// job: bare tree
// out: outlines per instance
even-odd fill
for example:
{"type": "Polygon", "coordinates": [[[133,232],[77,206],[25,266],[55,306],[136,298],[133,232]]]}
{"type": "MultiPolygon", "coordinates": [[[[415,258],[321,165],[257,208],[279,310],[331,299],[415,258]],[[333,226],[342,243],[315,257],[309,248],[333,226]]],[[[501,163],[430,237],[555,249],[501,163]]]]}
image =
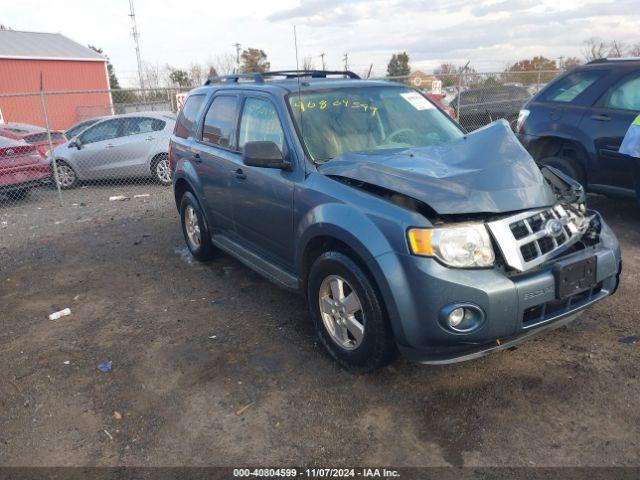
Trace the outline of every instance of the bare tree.
{"type": "Polygon", "coordinates": [[[164,86],[164,73],[162,67],[157,63],[143,62],[143,70],[142,74],[144,83],[143,88],[155,89],[164,86]]]}
{"type": "Polygon", "coordinates": [[[627,50],[627,55],[629,56],[636,57],[640,57],[640,43],[635,43],[637,44],[630,45],[627,50]]]}
{"type": "Polygon", "coordinates": [[[609,47],[609,51],[607,55],[609,57],[615,57],[619,58],[624,56],[624,53],[625,47],[623,43],[615,40],[613,40],[610,45],[609,47]]]}
{"type": "Polygon", "coordinates": [[[213,59],[206,61],[210,71],[212,67],[218,75],[228,75],[233,73],[236,69],[236,58],[234,54],[229,53],[225,53],[216,55],[213,59]]]}
{"type": "Polygon", "coordinates": [[[191,63],[188,69],[189,78],[190,78],[192,85],[197,86],[202,85],[208,77],[206,68],[200,64],[195,62],[191,63]]]}
{"type": "Polygon", "coordinates": [[[302,60],[302,70],[315,70],[315,64],[312,57],[310,56],[304,56],[302,60]]]}
{"type": "Polygon", "coordinates": [[[585,61],[587,62],[601,58],[605,58],[610,49],[608,45],[600,39],[593,37],[588,39],[583,42],[583,47],[582,51],[585,61]]]}

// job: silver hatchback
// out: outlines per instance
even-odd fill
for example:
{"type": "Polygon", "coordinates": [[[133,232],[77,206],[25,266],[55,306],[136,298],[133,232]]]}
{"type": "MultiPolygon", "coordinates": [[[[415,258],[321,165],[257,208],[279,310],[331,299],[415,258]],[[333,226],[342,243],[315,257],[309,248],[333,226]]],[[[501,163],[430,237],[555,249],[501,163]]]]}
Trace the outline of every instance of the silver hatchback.
{"type": "Polygon", "coordinates": [[[176,115],[170,112],[138,112],[134,113],[104,117],[78,134],[67,142],[54,148],[52,154],[47,155],[50,161],[55,157],[59,184],[64,189],[72,188],[82,181],[93,180],[112,180],[130,178],[152,178],[164,185],[171,185],[171,174],[168,163],[168,153],[169,139],[175,125],[176,115]]]}

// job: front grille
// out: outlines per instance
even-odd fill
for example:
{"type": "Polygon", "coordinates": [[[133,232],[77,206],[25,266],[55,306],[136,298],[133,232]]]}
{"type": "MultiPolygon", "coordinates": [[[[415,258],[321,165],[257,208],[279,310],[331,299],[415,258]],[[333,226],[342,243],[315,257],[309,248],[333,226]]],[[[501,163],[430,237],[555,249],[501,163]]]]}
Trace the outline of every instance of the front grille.
{"type": "Polygon", "coordinates": [[[566,250],[581,238],[583,227],[588,224],[588,220],[582,215],[571,210],[569,211],[559,204],[551,208],[530,212],[526,212],[510,217],[491,222],[487,224],[508,265],[517,270],[524,271],[541,264],[566,250]]]}
{"type": "Polygon", "coordinates": [[[593,299],[599,297],[604,284],[600,282],[593,288],[566,298],[567,299],[556,299],[525,309],[523,313],[522,320],[523,328],[529,328],[549,321],[559,316],[577,309],[586,304],[593,299]]]}

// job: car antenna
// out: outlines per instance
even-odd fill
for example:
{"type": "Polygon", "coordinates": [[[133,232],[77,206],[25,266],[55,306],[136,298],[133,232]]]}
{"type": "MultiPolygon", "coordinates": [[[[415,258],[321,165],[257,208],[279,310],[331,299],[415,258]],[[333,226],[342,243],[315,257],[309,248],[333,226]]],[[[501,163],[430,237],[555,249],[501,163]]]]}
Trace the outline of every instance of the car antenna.
{"type": "MultiPolygon", "coordinates": [[[[301,92],[300,75],[296,75],[297,79],[298,91],[298,101],[300,105],[300,120],[301,140],[304,144],[304,138],[303,115],[303,109],[301,97],[301,92]]],[[[293,27],[294,35],[294,41],[296,60],[296,70],[299,71],[298,47],[297,40],[297,33],[296,26],[294,23],[293,27]]]]}

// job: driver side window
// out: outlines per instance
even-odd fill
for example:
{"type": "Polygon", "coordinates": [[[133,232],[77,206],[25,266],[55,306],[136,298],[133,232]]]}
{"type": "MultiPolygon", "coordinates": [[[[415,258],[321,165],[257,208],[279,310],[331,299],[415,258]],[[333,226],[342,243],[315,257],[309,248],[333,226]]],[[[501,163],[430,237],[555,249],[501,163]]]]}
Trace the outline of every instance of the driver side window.
{"type": "Polygon", "coordinates": [[[119,130],[120,120],[116,119],[111,120],[105,121],[87,129],[80,137],[81,142],[84,144],[92,143],[109,140],[119,137],[119,130]]]}

